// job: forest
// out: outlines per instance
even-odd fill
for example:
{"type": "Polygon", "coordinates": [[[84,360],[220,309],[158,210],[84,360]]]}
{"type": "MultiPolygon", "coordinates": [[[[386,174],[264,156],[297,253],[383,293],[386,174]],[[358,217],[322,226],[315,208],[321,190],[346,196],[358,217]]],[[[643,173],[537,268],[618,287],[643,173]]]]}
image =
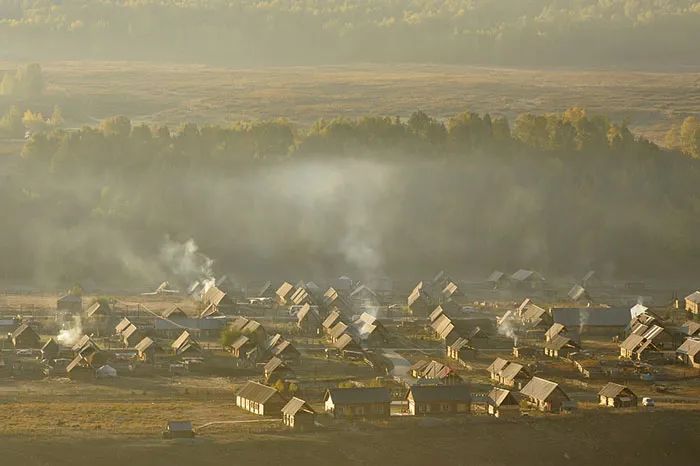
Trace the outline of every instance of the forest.
{"type": "Polygon", "coordinates": [[[324,277],[347,272],[359,277],[386,275],[414,277],[427,270],[447,269],[466,276],[485,277],[493,269],[533,268],[551,276],[576,276],[591,268],[611,277],[681,277],[700,255],[700,247],[692,234],[699,228],[698,160],[682,150],[700,146],[700,124],[691,118],[676,130],[678,149],[663,149],[632,133],[623,122],[613,122],[574,107],[560,114],[523,114],[511,122],[502,117],[465,112],[443,121],[418,111],[408,118],[371,116],[318,121],[310,127],[297,127],[284,120],[254,121],[202,126],[187,124],[177,128],[134,124],[126,117],[107,118],[100,125],[71,130],[50,127],[32,134],[15,164],[7,163],[0,185],[4,226],[0,233],[0,279],[66,287],[77,282],[117,287],[136,287],[178,278],[163,259],[163,249],[194,240],[200,251],[213,259],[216,271],[238,279],[324,277]]]}
{"type": "Polygon", "coordinates": [[[699,65],[697,46],[700,41],[700,0],[528,0],[302,0],[290,2],[275,0],[101,0],[0,0],[0,44],[13,44],[0,52],[0,58],[36,60],[47,59],[102,59],[165,61],[238,65],[333,64],[355,62],[403,62],[480,64],[534,66],[540,65],[680,67],[699,65]]]}

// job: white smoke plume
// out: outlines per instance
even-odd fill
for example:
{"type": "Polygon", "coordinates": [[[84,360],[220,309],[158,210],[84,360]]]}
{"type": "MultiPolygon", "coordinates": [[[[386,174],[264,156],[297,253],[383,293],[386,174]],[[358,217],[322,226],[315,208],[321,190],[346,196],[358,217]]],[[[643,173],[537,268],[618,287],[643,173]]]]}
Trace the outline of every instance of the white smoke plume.
{"type": "Polygon", "coordinates": [[[61,345],[66,346],[73,346],[80,338],[83,334],[83,330],[80,316],[74,316],[72,324],[68,328],[64,328],[60,330],[56,338],[57,342],[61,345]]]}
{"type": "Polygon", "coordinates": [[[212,269],[214,262],[211,258],[200,252],[199,248],[194,239],[190,239],[183,243],[176,242],[167,237],[166,240],[160,251],[160,260],[173,276],[183,283],[187,285],[192,292],[199,292],[200,296],[204,294],[208,289],[216,283],[212,269]]]}
{"type": "Polygon", "coordinates": [[[517,335],[514,328],[513,321],[508,312],[499,321],[497,328],[499,334],[513,340],[515,345],[517,345],[517,335]]]}

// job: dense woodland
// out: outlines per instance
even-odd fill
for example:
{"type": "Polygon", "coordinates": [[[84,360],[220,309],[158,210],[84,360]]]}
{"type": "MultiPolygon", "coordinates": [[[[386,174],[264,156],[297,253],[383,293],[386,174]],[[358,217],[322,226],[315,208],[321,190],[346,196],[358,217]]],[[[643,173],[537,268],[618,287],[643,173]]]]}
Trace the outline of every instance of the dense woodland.
{"type": "Polygon", "coordinates": [[[577,276],[590,267],[614,277],[659,277],[688,276],[700,255],[694,232],[700,228],[699,161],[673,150],[663,150],[631,133],[625,126],[575,108],[559,115],[521,115],[514,121],[466,112],[443,122],[417,111],[407,119],[380,117],[319,121],[310,128],[295,127],[283,120],[246,122],[217,126],[185,125],[177,129],[133,125],[126,117],[114,117],[97,126],[73,130],[50,129],[34,133],[25,145],[21,158],[7,163],[0,185],[4,222],[0,235],[0,279],[66,286],[76,281],[115,286],[135,286],[177,279],[162,260],[163,244],[194,239],[202,251],[215,259],[215,270],[241,279],[321,277],[335,274],[417,276],[442,268],[465,275],[484,276],[494,269],[536,268],[551,276],[577,276]]]}
{"type": "Polygon", "coordinates": [[[13,44],[1,51],[11,58],[84,58],[161,60],[237,64],[291,64],[345,63],[354,61],[470,63],[533,65],[698,65],[697,45],[700,41],[700,0],[528,0],[307,0],[289,1],[267,0],[100,0],[0,0],[0,44],[13,44]]]}

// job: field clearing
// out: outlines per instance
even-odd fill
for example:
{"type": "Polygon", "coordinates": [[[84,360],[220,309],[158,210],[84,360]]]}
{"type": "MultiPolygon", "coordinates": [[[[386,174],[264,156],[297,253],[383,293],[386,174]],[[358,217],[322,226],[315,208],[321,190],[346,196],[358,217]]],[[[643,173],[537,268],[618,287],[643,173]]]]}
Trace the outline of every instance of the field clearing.
{"type": "MultiPolygon", "coordinates": [[[[447,117],[466,110],[506,115],[511,118],[522,112],[557,112],[573,106],[585,106],[591,113],[605,114],[616,120],[628,120],[633,128],[659,142],[670,125],[688,115],[700,112],[700,72],[677,72],[673,73],[609,70],[542,69],[537,70],[435,65],[368,65],[239,69],[192,65],[151,64],[139,62],[42,62],[48,85],[46,96],[22,104],[47,112],[56,104],[62,107],[68,123],[76,126],[87,123],[94,123],[107,116],[124,114],[139,122],[155,122],[176,125],[186,121],[216,122],[263,118],[286,118],[296,123],[306,125],[320,118],[351,117],[366,115],[397,115],[405,117],[418,108],[438,117],[447,117]]],[[[13,69],[17,63],[0,62],[0,69],[13,69]]],[[[0,101],[0,109],[14,102],[4,96],[0,101]]]]}

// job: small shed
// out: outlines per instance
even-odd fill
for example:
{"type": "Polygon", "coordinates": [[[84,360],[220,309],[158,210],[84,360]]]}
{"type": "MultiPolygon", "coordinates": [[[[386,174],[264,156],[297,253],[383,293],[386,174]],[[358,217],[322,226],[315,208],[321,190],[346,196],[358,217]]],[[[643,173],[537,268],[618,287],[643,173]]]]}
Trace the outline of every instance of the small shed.
{"type": "Polygon", "coordinates": [[[599,404],[603,406],[619,408],[630,407],[636,407],[638,403],[638,397],[627,387],[616,383],[610,382],[603,387],[598,393],[599,399],[599,404]]]}
{"type": "Polygon", "coordinates": [[[303,400],[294,396],[282,409],[282,417],[285,425],[295,430],[304,431],[308,431],[313,429],[315,425],[315,412],[311,406],[303,400]]]}
{"type": "Polygon", "coordinates": [[[191,421],[169,421],[163,433],[163,438],[167,439],[186,438],[195,438],[195,432],[191,421]]]}

